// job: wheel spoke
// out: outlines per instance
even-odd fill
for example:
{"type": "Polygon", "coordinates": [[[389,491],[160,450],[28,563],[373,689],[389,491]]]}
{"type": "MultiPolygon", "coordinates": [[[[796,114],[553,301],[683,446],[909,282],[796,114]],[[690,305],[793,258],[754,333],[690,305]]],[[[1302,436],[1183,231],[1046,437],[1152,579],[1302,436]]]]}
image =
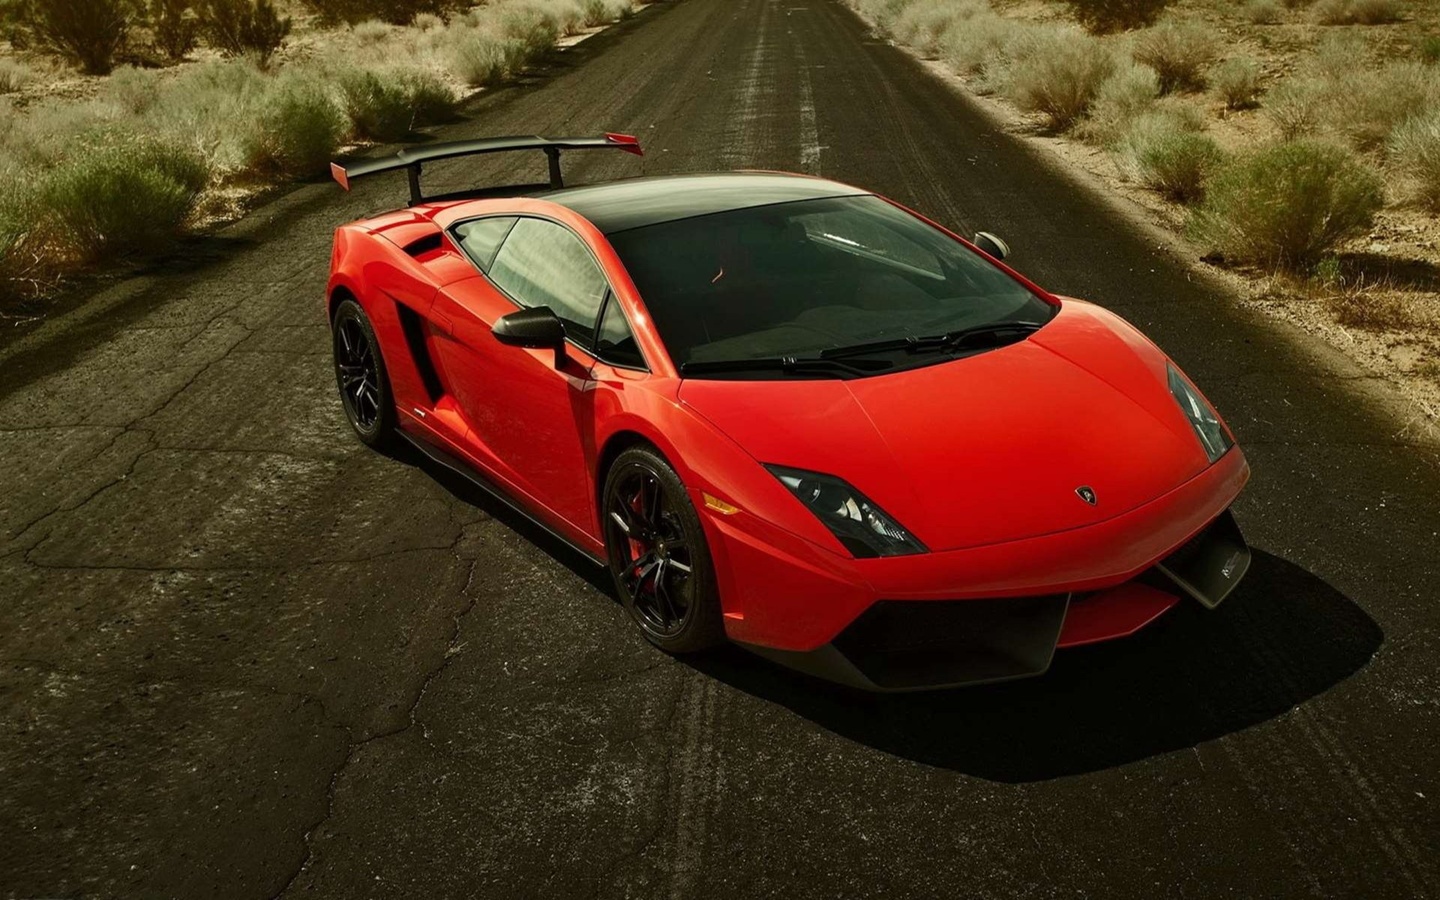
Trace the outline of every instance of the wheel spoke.
{"type": "Polygon", "coordinates": [[[689,564],[673,558],[669,558],[669,565],[679,572],[683,573],[688,576],[693,571],[689,564]]]}
{"type": "Polygon", "coordinates": [[[627,536],[631,535],[632,531],[631,527],[626,517],[622,515],[620,511],[611,511],[610,516],[613,521],[622,529],[627,536]]]}
{"type": "Polygon", "coordinates": [[[657,611],[664,621],[667,627],[679,624],[680,617],[670,595],[669,589],[666,583],[669,561],[661,559],[656,567],[654,586],[654,591],[657,602],[657,611]]]}

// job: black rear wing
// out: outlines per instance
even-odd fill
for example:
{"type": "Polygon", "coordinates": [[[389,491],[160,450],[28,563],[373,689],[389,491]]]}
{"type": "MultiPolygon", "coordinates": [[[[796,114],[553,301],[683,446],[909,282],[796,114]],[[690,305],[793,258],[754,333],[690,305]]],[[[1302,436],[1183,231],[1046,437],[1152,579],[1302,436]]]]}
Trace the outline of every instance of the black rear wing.
{"type": "Polygon", "coordinates": [[[514,136],[439,143],[406,148],[389,158],[359,161],[343,166],[338,163],[331,163],[332,176],[342,188],[349,191],[351,179],[403,169],[407,171],[412,206],[425,200],[419,181],[423,163],[464,156],[523,150],[542,150],[548,158],[550,187],[556,188],[564,187],[559,161],[561,152],[565,150],[600,149],[616,149],[643,156],[643,151],[636,136],[607,133],[600,137],[548,138],[537,136],[514,136]]]}

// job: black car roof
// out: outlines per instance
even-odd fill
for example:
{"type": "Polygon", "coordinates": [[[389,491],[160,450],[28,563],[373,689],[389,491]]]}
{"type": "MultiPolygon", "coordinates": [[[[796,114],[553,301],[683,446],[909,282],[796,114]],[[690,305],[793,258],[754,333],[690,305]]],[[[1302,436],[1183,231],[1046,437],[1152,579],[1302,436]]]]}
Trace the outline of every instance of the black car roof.
{"type": "Polygon", "coordinates": [[[647,176],[544,192],[535,196],[566,206],[587,219],[606,234],[708,214],[791,201],[831,197],[865,195],[867,191],[823,179],[776,173],[735,172],[694,175],[647,176]]]}

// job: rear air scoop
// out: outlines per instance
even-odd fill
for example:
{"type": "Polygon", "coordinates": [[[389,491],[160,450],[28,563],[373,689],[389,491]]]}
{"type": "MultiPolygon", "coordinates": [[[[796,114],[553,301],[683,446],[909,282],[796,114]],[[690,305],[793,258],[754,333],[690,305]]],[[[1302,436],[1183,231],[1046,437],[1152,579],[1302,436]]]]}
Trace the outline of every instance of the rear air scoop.
{"type": "Polygon", "coordinates": [[[1071,302],[1048,325],[1027,340],[974,356],[891,374],[849,379],[756,381],[685,380],[679,398],[728,434],[762,462],[828,473],[843,478],[884,509],[933,551],[979,546],[1086,526],[1122,514],[1166,493],[1205,469],[1208,461],[1165,386],[1163,355],[1126,325],[1096,307],[1071,302]]]}

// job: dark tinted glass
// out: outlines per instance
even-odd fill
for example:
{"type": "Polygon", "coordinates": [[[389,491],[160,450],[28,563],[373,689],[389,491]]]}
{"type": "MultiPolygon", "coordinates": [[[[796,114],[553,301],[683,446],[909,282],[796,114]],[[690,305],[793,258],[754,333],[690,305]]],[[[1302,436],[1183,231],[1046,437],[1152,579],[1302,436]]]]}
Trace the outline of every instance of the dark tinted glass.
{"type": "Polygon", "coordinates": [[[1054,308],[981,256],[936,229],[874,196],[859,196],[798,201],[731,211],[614,233],[608,237],[630,272],[672,357],[677,364],[783,356],[810,356],[827,349],[909,336],[929,336],[993,322],[1020,319],[1048,321],[1054,308]]]}
{"type": "Polygon", "coordinates": [[[567,336],[589,347],[602,299],[608,289],[607,282],[580,238],[563,226],[541,219],[521,218],[510,231],[487,273],[491,280],[518,302],[527,307],[547,306],[566,324],[567,336]]]}
{"type": "Polygon", "coordinates": [[[451,231],[462,248],[474,263],[483,271],[488,271],[501,244],[515,223],[516,217],[493,217],[462,222],[454,226],[451,231]]]}
{"type": "Polygon", "coordinates": [[[613,364],[638,368],[645,368],[645,361],[622,310],[612,295],[606,302],[596,341],[596,350],[599,357],[613,364]]]}

